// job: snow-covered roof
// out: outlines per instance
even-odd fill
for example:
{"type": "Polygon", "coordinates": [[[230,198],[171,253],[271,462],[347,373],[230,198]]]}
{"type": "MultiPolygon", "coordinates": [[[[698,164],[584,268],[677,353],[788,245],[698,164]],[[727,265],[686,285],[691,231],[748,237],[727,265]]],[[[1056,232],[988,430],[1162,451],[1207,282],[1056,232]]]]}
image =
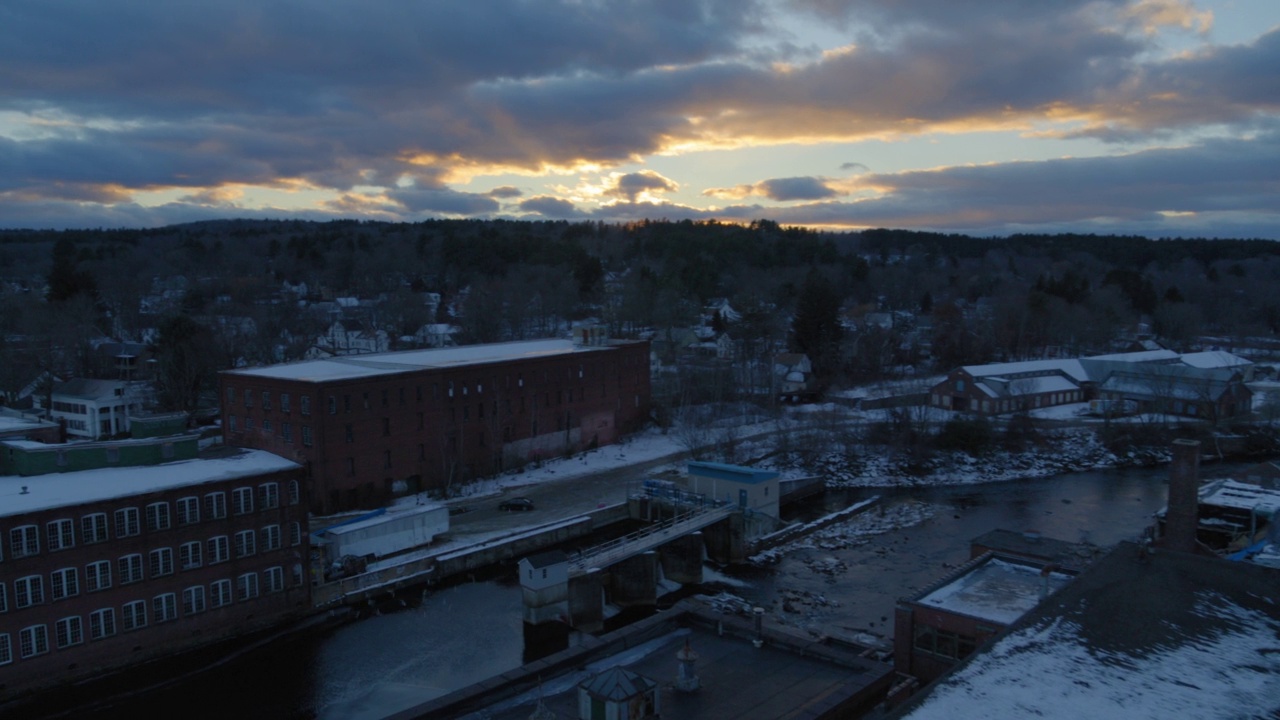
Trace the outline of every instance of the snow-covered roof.
{"type": "Polygon", "coordinates": [[[1199,368],[1228,368],[1252,365],[1251,361],[1228,352],[1222,351],[1206,351],[1202,352],[1184,354],[1180,356],[1180,361],[1189,366],[1199,368]]]}
{"type": "Polygon", "coordinates": [[[982,365],[964,366],[963,370],[973,377],[1009,376],[1030,373],[1044,373],[1059,372],[1079,382],[1089,381],[1089,377],[1078,359],[1051,359],[982,365]]]}
{"type": "Polygon", "coordinates": [[[297,464],[268,452],[256,450],[244,450],[235,455],[221,458],[188,460],[149,466],[115,467],[27,477],[15,476],[0,476],[0,517],[12,516],[26,513],[190,486],[299,468],[297,464]]]}
{"type": "Polygon", "coordinates": [[[385,524],[396,523],[415,516],[432,514],[442,511],[447,511],[446,505],[436,502],[419,506],[410,506],[406,508],[393,508],[384,513],[363,520],[332,526],[323,530],[321,534],[336,535],[344,535],[385,524]]]}
{"type": "Polygon", "coordinates": [[[1091,360],[1118,362],[1132,362],[1136,363],[1151,362],[1173,361],[1179,359],[1179,354],[1173,350],[1163,349],[1153,349],[1149,350],[1093,356],[1084,359],[1091,360]]]}
{"type": "MultiPolygon", "coordinates": [[[[1151,398],[1200,402],[1208,400],[1218,400],[1229,386],[1228,382],[1211,377],[1193,375],[1187,372],[1176,373],[1175,372],[1145,374],[1129,373],[1113,373],[1098,387],[1102,392],[1142,398],[1151,398]]],[[[1192,369],[1183,367],[1184,371],[1192,369]]]]}
{"type": "Polygon", "coordinates": [[[1255,484],[1244,483],[1228,479],[1211,482],[1199,490],[1199,502],[1202,504],[1241,509],[1253,511],[1257,514],[1275,517],[1280,511],[1280,491],[1261,487],[1255,484]]]}
{"type": "Polygon", "coordinates": [[[562,339],[538,340],[392,352],[328,358],[242,370],[228,371],[224,374],[316,382],[393,374],[425,369],[499,362],[610,349],[610,346],[581,346],[562,339]]]}
{"type": "Polygon", "coordinates": [[[1280,608],[1273,600],[1277,570],[1257,565],[1171,552],[1142,556],[1132,542],[1124,543],[1014,625],[1011,631],[976,653],[912,702],[900,716],[912,720],[976,720],[989,718],[1034,717],[1043,720],[1086,718],[1226,718],[1271,717],[1280,707],[1280,653],[1275,653],[1276,637],[1280,635],[1280,608]]]}
{"type": "Polygon", "coordinates": [[[1036,605],[1044,595],[1054,592],[1071,581],[1074,575],[1054,571],[1042,576],[1041,568],[1026,564],[992,558],[919,599],[919,603],[951,612],[1002,624],[1010,624],[1036,605]]]}
{"type": "Polygon", "coordinates": [[[117,391],[122,392],[127,385],[125,381],[82,378],[75,378],[54,386],[52,393],[53,397],[66,397],[93,401],[106,400],[121,397],[117,391]]]}
{"type": "Polygon", "coordinates": [[[1024,395],[1035,395],[1055,392],[1074,391],[1080,389],[1079,385],[1071,380],[1060,375],[1047,375],[1019,378],[999,378],[993,377],[985,378],[978,383],[978,387],[986,391],[993,397],[1000,395],[1014,397],[1024,395]],[[998,392],[993,388],[988,389],[988,383],[994,383],[1001,387],[998,392]]]}

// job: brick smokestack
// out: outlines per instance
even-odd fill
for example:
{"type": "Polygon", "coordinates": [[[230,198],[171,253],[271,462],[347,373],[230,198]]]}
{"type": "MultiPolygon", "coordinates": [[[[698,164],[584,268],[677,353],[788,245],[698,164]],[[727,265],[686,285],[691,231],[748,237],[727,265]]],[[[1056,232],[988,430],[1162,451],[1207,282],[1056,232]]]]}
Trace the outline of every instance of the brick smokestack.
{"type": "Polygon", "coordinates": [[[1165,531],[1161,544],[1165,549],[1191,553],[1197,550],[1196,534],[1198,523],[1198,507],[1200,443],[1195,440],[1177,439],[1172,442],[1173,457],[1170,472],[1165,531]]]}

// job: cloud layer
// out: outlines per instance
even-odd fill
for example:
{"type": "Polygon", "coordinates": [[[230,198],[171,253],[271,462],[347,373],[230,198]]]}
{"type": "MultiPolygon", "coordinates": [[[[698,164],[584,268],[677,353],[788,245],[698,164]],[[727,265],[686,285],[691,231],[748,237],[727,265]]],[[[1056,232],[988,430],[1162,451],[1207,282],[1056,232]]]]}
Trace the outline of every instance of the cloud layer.
{"type": "Polygon", "coordinates": [[[29,0],[0,6],[0,226],[152,225],[207,217],[348,215],[389,218],[518,216],[623,220],[639,217],[769,217],[794,224],[968,229],[977,232],[1072,228],[1151,228],[1143,232],[1280,235],[1275,207],[1277,118],[1280,113],[1280,14],[1256,19],[1257,35],[1232,44],[1212,41],[1216,7],[1187,0],[1063,0],[1051,3],[927,0],[560,0],[387,4],[332,0],[311,3],[226,1],[203,4],[29,0]],[[846,157],[852,144],[944,136],[990,137],[1026,146],[1026,160],[978,164],[938,157],[927,165],[877,173],[846,157]],[[823,167],[760,167],[738,159],[747,148],[825,145],[842,148],[823,167]],[[1089,157],[1052,158],[1035,145],[1076,142],[1089,157]],[[692,153],[707,161],[670,170],[666,161],[692,153]]]}

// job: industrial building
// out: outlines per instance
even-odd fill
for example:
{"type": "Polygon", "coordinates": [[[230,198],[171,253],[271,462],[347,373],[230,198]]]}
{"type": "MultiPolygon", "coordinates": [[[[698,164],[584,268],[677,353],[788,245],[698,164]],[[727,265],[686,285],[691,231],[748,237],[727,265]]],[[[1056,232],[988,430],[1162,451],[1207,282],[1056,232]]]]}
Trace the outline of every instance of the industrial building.
{"type": "Polygon", "coordinates": [[[69,683],[271,626],[311,609],[305,569],[309,552],[301,466],[266,452],[223,448],[195,459],[197,437],[183,436],[118,443],[51,446],[29,441],[3,442],[5,476],[0,477],[0,695],[11,699],[61,683],[69,683]],[[28,474],[46,460],[64,464],[68,470],[28,474]],[[96,457],[103,466],[86,467],[96,457]]]}
{"type": "Polygon", "coordinates": [[[223,433],[226,444],[264,449],[306,466],[313,510],[323,515],[346,509],[378,507],[397,496],[424,491],[447,493],[464,482],[534,461],[608,444],[648,418],[650,391],[648,342],[611,342],[593,338],[591,345],[553,339],[338,357],[220,373],[223,433]]]}

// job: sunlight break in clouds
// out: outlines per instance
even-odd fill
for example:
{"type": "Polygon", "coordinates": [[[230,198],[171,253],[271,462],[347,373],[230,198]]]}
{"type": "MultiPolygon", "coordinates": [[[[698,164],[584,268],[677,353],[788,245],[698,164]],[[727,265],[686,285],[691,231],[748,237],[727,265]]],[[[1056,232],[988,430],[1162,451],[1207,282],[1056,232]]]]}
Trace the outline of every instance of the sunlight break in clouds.
{"type": "Polygon", "coordinates": [[[824,227],[895,226],[992,232],[1109,228],[1116,232],[1242,234],[1280,238],[1273,141],[1280,118],[1280,4],[1245,0],[1064,0],[1040,3],[934,0],[627,0],[468,3],[392,6],[333,0],[301,20],[292,5],[276,1],[216,0],[199,6],[53,0],[0,10],[0,223],[12,227],[155,225],[191,219],[240,216],[365,217],[394,220],[506,216],[627,221],[640,216],[755,219],[824,227]],[[1079,193],[1068,171],[1091,166],[1060,162],[1063,155],[1107,167],[1093,193],[1079,193]],[[1242,180],[1231,184],[1197,172],[1195,162],[1232,167],[1242,180]],[[1150,184],[1175,177],[1177,203],[1154,204],[1150,184]],[[1021,178],[1007,194],[983,194],[976,183],[1021,178]],[[1157,173],[1149,167],[1156,156],[1169,167],[1157,173]]]}

